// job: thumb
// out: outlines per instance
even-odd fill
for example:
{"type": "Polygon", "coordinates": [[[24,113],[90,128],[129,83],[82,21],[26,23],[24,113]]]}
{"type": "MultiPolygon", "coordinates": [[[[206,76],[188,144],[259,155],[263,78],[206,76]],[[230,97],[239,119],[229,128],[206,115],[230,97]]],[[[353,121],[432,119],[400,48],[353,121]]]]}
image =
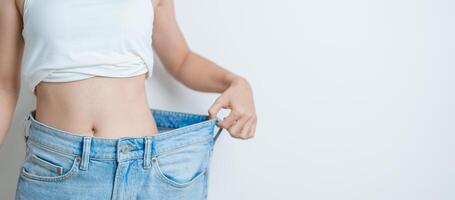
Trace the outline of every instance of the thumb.
{"type": "Polygon", "coordinates": [[[216,99],[212,106],[210,107],[208,111],[209,115],[209,119],[211,119],[215,117],[216,117],[216,116],[222,107],[223,108],[225,106],[224,97],[223,99],[221,95],[220,97],[216,99]]]}

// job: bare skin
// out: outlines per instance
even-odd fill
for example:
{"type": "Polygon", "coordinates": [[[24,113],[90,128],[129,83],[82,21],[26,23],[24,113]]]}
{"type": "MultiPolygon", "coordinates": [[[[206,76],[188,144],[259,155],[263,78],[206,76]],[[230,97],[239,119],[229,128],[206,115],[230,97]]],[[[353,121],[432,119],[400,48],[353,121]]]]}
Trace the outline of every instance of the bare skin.
{"type": "MultiPolygon", "coordinates": [[[[140,136],[153,135],[157,133],[156,124],[149,110],[145,87],[145,74],[127,78],[95,77],[77,81],[56,83],[40,82],[36,88],[36,119],[49,126],[76,134],[106,138],[117,138],[129,136],[140,136]]],[[[174,4],[172,0],[152,0],[155,14],[152,45],[168,73],[185,86],[196,91],[217,93],[221,94],[208,110],[209,117],[213,119],[221,108],[227,108],[232,110],[227,118],[221,121],[218,125],[228,130],[233,138],[248,139],[254,136],[257,120],[251,87],[246,79],[223,68],[190,50],[176,22],[174,4]]],[[[24,42],[21,34],[22,26],[23,0],[0,0],[0,129],[0,144],[2,144],[10,127],[11,119],[16,106],[20,88],[20,61],[22,54],[24,42]]]]}

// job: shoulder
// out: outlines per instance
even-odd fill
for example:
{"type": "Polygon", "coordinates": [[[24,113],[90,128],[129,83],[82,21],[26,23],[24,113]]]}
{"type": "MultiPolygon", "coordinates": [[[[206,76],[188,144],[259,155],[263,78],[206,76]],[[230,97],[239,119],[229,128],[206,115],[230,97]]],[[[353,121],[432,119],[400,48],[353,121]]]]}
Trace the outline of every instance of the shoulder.
{"type": "Polygon", "coordinates": [[[153,5],[155,8],[160,7],[162,7],[168,5],[173,5],[174,1],[175,0],[151,0],[153,5]]]}
{"type": "Polygon", "coordinates": [[[163,1],[161,0],[149,0],[151,1],[154,8],[155,8],[163,1]]]}
{"type": "Polygon", "coordinates": [[[2,18],[8,17],[9,16],[18,14],[22,15],[22,9],[24,2],[24,0],[0,0],[0,13],[2,18]]]}

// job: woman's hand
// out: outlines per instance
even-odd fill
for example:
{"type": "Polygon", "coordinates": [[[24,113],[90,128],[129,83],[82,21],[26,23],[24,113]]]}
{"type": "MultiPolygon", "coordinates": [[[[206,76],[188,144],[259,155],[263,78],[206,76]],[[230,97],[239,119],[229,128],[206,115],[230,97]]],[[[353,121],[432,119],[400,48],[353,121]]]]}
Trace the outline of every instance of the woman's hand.
{"type": "Polygon", "coordinates": [[[166,69],[174,78],[187,87],[193,90],[203,92],[211,92],[222,93],[209,110],[209,118],[215,117],[221,108],[231,109],[231,113],[225,118],[217,124],[220,128],[224,128],[229,131],[232,137],[246,139],[253,137],[255,132],[256,124],[256,115],[252,92],[251,88],[247,80],[219,66],[215,63],[192,51],[188,46],[175,18],[175,11],[173,1],[160,1],[155,7],[155,18],[153,27],[153,46],[155,51],[166,69]]]}
{"type": "Polygon", "coordinates": [[[252,90],[247,80],[241,77],[238,77],[232,81],[230,85],[216,100],[209,110],[209,118],[215,117],[221,108],[230,109],[231,111],[228,116],[218,123],[218,127],[225,128],[229,132],[232,137],[242,139],[249,139],[254,137],[257,121],[256,112],[253,97],[252,90]]]}

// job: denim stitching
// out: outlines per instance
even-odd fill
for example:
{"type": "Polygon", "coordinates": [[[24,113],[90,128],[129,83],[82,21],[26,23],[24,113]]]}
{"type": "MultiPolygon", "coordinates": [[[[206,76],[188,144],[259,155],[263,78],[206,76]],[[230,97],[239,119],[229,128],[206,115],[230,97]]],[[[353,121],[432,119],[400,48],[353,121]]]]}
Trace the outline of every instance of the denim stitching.
{"type": "Polygon", "coordinates": [[[73,163],[69,171],[63,175],[52,177],[47,177],[35,175],[29,173],[25,171],[25,168],[22,168],[21,175],[25,178],[27,178],[31,180],[35,180],[49,182],[54,182],[61,181],[70,177],[74,175],[78,172],[77,167],[77,160],[76,157],[73,161],[73,163]]]}
{"type": "MultiPolygon", "coordinates": [[[[189,146],[202,143],[202,142],[206,142],[207,140],[211,140],[211,136],[203,139],[194,140],[177,145],[172,145],[174,146],[162,148],[156,151],[153,155],[160,155],[168,153],[186,146],[189,146]]],[[[60,155],[68,157],[68,156],[72,156],[71,158],[75,156],[78,156],[78,154],[74,154],[60,148],[44,144],[35,140],[32,139],[28,140],[28,141],[37,147],[42,149],[51,151],[60,155]]],[[[92,157],[89,159],[96,160],[105,160],[107,161],[112,160],[116,160],[116,157],[92,157]]],[[[140,158],[143,156],[133,156],[134,159],[140,158]]],[[[127,160],[131,160],[129,157],[127,160]]]]}
{"type": "Polygon", "coordinates": [[[47,150],[65,157],[72,156],[69,158],[73,158],[73,157],[78,155],[76,154],[70,153],[67,151],[60,149],[56,147],[52,147],[48,145],[44,144],[43,143],[32,140],[28,140],[29,143],[36,146],[37,147],[42,149],[47,150]]]}
{"type": "MultiPolygon", "coordinates": [[[[55,171],[62,173],[63,171],[63,167],[58,166],[54,164],[44,160],[43,159],[38,157],[36,154],[32,154],[30,159],[32,160],[30,161],[38,165],[54,172],[57,172],[55,171]]],[[[58,174],[61,175],[63,174],[58,174]]]]}
{"type": "Polygon", "coordinates": [[[169,148],[165,151],[156,151],[158,152],[151,157],[160,156],[171,154],[183,148],[188,147],[195,145],[207,143],[208,139],[203,139],[205,140],[201,140],[188,144],[181,145],[175,146],[173,146],[177,148],[169,148]]]}
{"type": "MultiPolygon", "coordinates": [[[[154,160],[152,164],[152,168],[153,166],[157,172],[155,173],[159,178],[172,186],[176,188],[185,188],[191,185],[202,177],[208,173],[208,167],[209,163],[207,163],[207,167],[203,170],[191,180],[188,182],[181,184],[183,183],[178,183],[166,177],[159,166],[158,161],[158,156],[163,156],[175,153],[178,150],[182,148],[199,144],[208,142],[206,141],[208,140],[201,140],[201,141],[187,145],[180,146],[179,148],[176,148],[171,151],[164,153],[154,155],[152,160],[154,160]]],[[[211,157],[211,151],[209,147],[208,152],[208,158],[206,162],[209,162],[211,157]]]]}
{"type": "Polygon", "coordinates": [[[187,134],[188,129],[189,130],[193,130],[196,131],[197,129],[202,127],[210,123],[214,123],[212,122],[216,119],[213,119],[209,120],[193,124],[178,128],[162,133],[153,136],[151,137],[155,137],[158,140],[166,139],[166,138],[174,136],[183,134],[187,134]],[[176,131],[180,132],[178,134],[174,135],[172,133],[178,132],[176,131]]]}
{"type": "MultiPolygon", "coordinates": [[[[215,122],[219,120],[216,118],[207,120],[171,130],[157,135],[151,136],[157,140],[163,140],[176,135],[186,134],[188,130],[193,130],[195,131],[204,126],[215,121],[215,122]],[[178,134],[172,134],[178,132],[178,134]]],[[[189,118],[194,119],[194,117],[197,117],[196,121],[199,120],[203,120],[209,117],[206,115],[198,114],[172,111],[157,109],[153,109],[152,111],[159,115],[170,116],[177,116],[181,118],[189,118]]],[[[33,144],[43,149],[52,151],[53,152],[66,157],[71,156],[73,157],[79,155],[69,151],[50,145],[44,144],[40,142],[33,139],[28,140],[33,144]]],[[[159,155],[174,151],[173,149],[177,150],[182,147],[203,142],[205,139],[201,140],[195,140],[188,142],[175,146],[161,149],[153,155],[159,155]]],[[[47,132],[46,128],[48,128],[58,132],[62,132],[68,134],[73,134],[73,133],[48,126],[32,118],[29,119],[37,123],[32,123],[33,126],[45,132],[47,132]]],[[[90,159],[97,160],[103,160],[108,161],[115,160],[115,157],[94,157],[90,159]]],[[[141,158],[141,156],[134,156],[126,160],[128,160],[141,158]]],[[[212,132],[214,127],[213,126],[211,130],[212,132]]],[[[70,135],[71,138],[74,135],[70,135]]]]}
{"type": "Polygon", "coordinates": [[[207,168],[202,171],[191,180],[188,182],[182,184],[171,180],[164,175],[160,168],[157,160],[155,159],[154,163],[152,164],[156,171],[156,176],[157,176],[166,183],[167,183],[176,188],[184,188],[188,187],[205,175],[206,175],[207,171],[207,168]]]}
{"type": "Polygon", "coordinates": [[[164,115],[178,115],[187,117],[191,117],[195,116],[200,117],[208,117],[208,115],[202,114],[191,113],[187,112],[183,112],[179,111],[180,112],[167,110],[161,109],[152,109],[152,112],[156,112],[157,114],[164,115]]]}

